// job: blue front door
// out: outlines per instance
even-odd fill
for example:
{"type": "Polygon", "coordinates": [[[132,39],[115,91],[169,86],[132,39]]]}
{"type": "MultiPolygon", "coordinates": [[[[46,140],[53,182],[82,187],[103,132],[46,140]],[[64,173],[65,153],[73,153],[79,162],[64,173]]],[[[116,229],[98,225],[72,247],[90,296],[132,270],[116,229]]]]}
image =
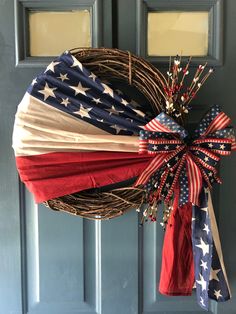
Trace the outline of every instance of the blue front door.
{"type": "MultiPolygon", "coordinates": [[[[140,229],[139,218],[135,210],[113,220],[103,222],[86,220],[63,213],[54,212],[41,205],[35,205],[31,196],[19,182],[15,166],[13,151],[11,147],[11,136],[16,108],[32,78],[44,68],[29,64],[22,67],[15,67],[14,0],[0,0],[0,137],[1,141],[0,156],[0,288],[0,314],[150,314],[203,313],[196,303],[195,296],[187,297],[167,297],[157,293],[157,284],[159,280],[163,234],[161,227],[158,223],[146,224],[140,229]]],[[[236,235],[235,221],[236,215],[234,206],[236,202],[235,183],[235,155],[222,161],[220,173],[225,184],[215,189],[214,196],[225,261],[234,298],[226,304],[212,305],[212,313],[236,314],[236,280],[235,271],[236,253],[234,246],[236,235]]],[[[236,0],[226,0],[225,4],[224,35],[224,64],[218,68],[215,75],[208,83],[207,88],[202,90],[197,100],[200,105],[194,112],[193,122],[197,121],[206,108],[215,103],[219,103],[232,118],[236,115],[235,79],[236,65],[235,56],[236,0]]],[[[103,21],[103,40],[101,44],[135,52],[137,47],[136,10],[139,1],[129,0],[110,1],[106,0],[101,2],[102,14],[107,17],[103,21]]],[[[57,9],[58,1],[41,1],[47,3],[50,10],[57,9]]],[[[40,1],[25,1],[21,3],[34,6],[40,1]]],[[[16,31],[18,25],[16,20],[16,31]]]]}

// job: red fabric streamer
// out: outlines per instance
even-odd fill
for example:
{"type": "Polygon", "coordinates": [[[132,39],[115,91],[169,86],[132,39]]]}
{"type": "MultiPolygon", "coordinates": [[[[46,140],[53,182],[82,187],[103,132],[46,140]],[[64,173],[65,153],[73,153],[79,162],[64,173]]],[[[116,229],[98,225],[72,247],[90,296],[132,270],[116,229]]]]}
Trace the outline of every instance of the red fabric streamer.
{"type": "Polygon", "coordinates": [[[38,203],[60,196],[73,193],[92,188],[100,187],[124,181],[137,176],[144,171],[152,157],[148,155],[144,157],[136,153],[108,152],[60,152],[30,156],[16,157],[16,162],[20,177],[30,191],[34,194],[35,200],[38,203]]]}
{"type": "Polygon", "coordinates": [[[175,192],[175,196],[172,213],[166,228],[162,256],[162,263],[160,280],[159,285],[159,293],[171,296],[186,295],[191,295],[194,282],[194,266],[193,259],[191,227],[192,207],[191,203],[188,203],[178,208],[179,198],[179,191],[178,188],[175,192]]]}

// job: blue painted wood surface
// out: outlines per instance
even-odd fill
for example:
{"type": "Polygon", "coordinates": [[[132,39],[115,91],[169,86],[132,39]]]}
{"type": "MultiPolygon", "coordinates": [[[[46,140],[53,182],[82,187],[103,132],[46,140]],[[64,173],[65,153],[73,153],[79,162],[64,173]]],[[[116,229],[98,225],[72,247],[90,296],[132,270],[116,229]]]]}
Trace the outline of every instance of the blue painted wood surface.
{"type": "MultiPolygon", "coordinates": [[[[35,67],[15,68],[14,0],[0,0],[0,181],[0,314],[146,314],[203,313],[196,304],[195,297],[164,297],[155,290],[159,277],[163,232],[158,224],[146,224],[143,228],[139,228],[139,220],[135,210],[111,221],[97,222],[84,220],[62,213],[53,212],[41,205],[35,207],[31,195],[19,184],[11,142],[12,128],[17,105],[22,97],[28,85],[40,69],[35,67]]],[[[235,59],[236,43],[235,39],[236,19],[236,0],[225,0],[224,5],[224,57],[223,66],[219,68],[200,93],[195,105],[201,104],[191,117],[191,121],[196,122],[203,112],[204,108],[218,102],[235,121],[236,111],[235,83],[236,63],[235,59]]],[[[233,246],[236,239],[235,221],[236,217],[235,206],[236,202],[235,183],[236,155],[222,160],[220,171],[224,184],[214,190],[214,198],[225,260],[234,299],[229,302],[212,307],[212,312],[220,314],[236,314],[236,251],[233,246]]],[[[136,0],[122,0],[116,1],[104,0],[102,3],[103,13],[101,37],[105,46],[112,46],[131,51],[135,53],[137,48],[136,33],[136,0]],[[110,13],[112,8],[113,3],[113,18],[110,13]]]]}

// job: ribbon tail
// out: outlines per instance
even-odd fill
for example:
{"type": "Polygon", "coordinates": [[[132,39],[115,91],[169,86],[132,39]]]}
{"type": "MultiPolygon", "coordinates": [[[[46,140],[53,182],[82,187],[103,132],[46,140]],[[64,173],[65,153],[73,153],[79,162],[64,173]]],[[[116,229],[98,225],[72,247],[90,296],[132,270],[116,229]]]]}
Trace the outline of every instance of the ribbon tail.
{"type": "Polygon", "coordinates": [[[191,226],[192,206],[189,202],[183,206],[179,207],[179,190],[177,187],[175,194],[172,213],[166,228],[162,256],[162,262],[159,286],[159,290],[161,294],[174,296],[183,295],[181,296],[191,295],[194,282],[194,271],[191,236],[191,226]]]}
{"type": "Polygon", "coordinates": [[[193,203],[194,204],[199,205],[199,195],[202,189],[202,177],[201,172],[199,168],[192,158],[191,155],[187,155],[186,160],[187,161],[186,164],[187,173],[189,185],[189,202],[193,203]]]}
{"type": "Polygon", "coordinates": [[[209,284],[211,268],[212,260],[212,246],[213,242],[212,235],[210,229],[210,220],[208,212],[208,195],[203,187],[199,196],[199,205],[192,205],[192,242],[194,261],[194,266],[196,289],[197,301],[200,307],[205,310],[209,310],[208,288],[209,284]]]}
{"type": "Polygon", "coordinates": [[[153,173],[159,169],[163,164],[164,162],[164,158],[163,154],[160,154],[153,158],[153,159],[146,169],[142,172],[142,173],[138,178],[134,185],[134,187],[138,187],[137,186],[146,184],[153,173]]]}
{"type": "Polygon", "coordinates": [[[220,239],[219,233],[215,216],[211,196],[210,191],[208,191],[208,208],[211,225],[212,234],[213,240],[212,265],[212,279],[209,284],[209,289],[208,294],[210,299],[213,299],[219,302],[223,302],[229,300],[231,297],[231,293],[229,285],[226,271],[224,263],[223,256],[220,239]]]}
{"type": "Polygon", "coordinates": [[[222,302],[230,299],[231,295],[225,269],[219,235],[213,208],[212,203],[211,196],[208,189],[203,188],[199,196],[199,206],[193,204],[192,233],[193,252],[194,260],[194,264],[196,287],[197,300],[199,305],[205,310],[209,310],[209,299],[212,299],[218,302],[222,302]]]}

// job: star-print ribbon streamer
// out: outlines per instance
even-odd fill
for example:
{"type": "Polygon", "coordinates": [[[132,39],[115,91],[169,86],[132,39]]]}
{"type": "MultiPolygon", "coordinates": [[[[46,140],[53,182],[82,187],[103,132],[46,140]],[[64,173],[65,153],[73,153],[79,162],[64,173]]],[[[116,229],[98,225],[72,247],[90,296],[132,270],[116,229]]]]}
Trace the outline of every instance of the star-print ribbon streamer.
{"type": "Polygon", "coordinates": [[[196,288],[196,292],[198,303],[204,310],[208,310],[210,305],[209,301],[214,300],[218,302],[223,302],[228,300],[231,298],[231,294],[224,264],[223,257],[219,235],[213,208],[211,199],[211,195],[208,189],[203,188],[200,194],[200,206],[192,205],[192,245],[194,265],[196,288]]]}
{"type": "Polygon", "coordinates": [[[136,181],[135,186],[141,185],[146,187],[147,191],[157,200],[164,199],[165,204],[169,204],[175,188],[179,187],[180,191],[179,206],[189,202],[195,205],[199,206],[199,196],[204,184],[211,189],[213,182],[222,183],[217,174],[217,165],[220,159],[219,155],[229,155],[231,151],[236,149],[236,145],[233,128],[229,126],[231,119],[222,111],[219,106],[215,105],[209,111],[201,121],[192,138],[187,131],[169,116],[164,113],[160,114],[143,127],[145,129],[140,131],[140,137],[139,152],[142,154],[153,154],[154,158],[145,170],[136,181]]]}
{"type": "Polygon", "coordinates": [[[148,123],[140,133],[139,153],[153,155],[153,160],[137,180],[135,186],[143,185],[149,197],[148,201],[152,206],[163,199],[166,204],[171,205],[171,199],[174,194],[173,208],[175,207],[174,217],[171,216],[171,221],[166,230],[162,258],[162,266],[159,292],[169,295],[180,295],[191,294],[192,282],[195,277],[198,304],[205,310],[209,310],[209,298],[219,302],[226,301],[231,297],[222,255],[221,246],[210,195],[209,190],[214,182],[222,182],[217,174],[217,165],[221,156],[229,155],[236,146],[233,128],[229,126],[231,119],[215,104],[201,121],[193,136],[189,136],[188,132],[168,115],[162,113],[148,123]],[[184,235],[187,231],[184,218],[192,214],[192,243],[184,246],[178,240],[183,236],[182,241],[186,240],[184,235]],[[173,261],[179,261],[179,251],[184,251],[189,258],[189,265],[183,269],[183,265],[179,262],[177,267],[173,261]],[[179,280],[173,281],[173,277],[165,274],[173,274],[179,280]],[[178,217],[185,210],[184,217],[178,217]],[[191,266],[191,261],[194,261],[194,267],[191,266]],[[188,289],[183,293],[182,288],[188,289]],[[178,226],[184,228],[179,231],[178,226]],[[193,278],[193,267],[195,274],[193,278]],[[181,277],[185,272],[185,276],[181,277]]]}

